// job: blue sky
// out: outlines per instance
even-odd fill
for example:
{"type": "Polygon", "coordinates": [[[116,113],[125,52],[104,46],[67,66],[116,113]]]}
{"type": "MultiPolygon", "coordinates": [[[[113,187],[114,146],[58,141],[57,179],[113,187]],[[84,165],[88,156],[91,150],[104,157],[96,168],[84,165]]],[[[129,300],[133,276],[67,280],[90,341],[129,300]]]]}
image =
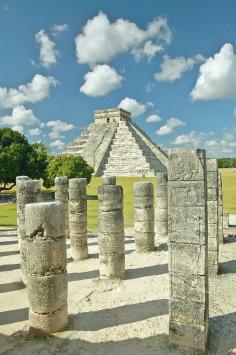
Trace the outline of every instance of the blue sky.
{"type": "Polygon", "coordinates": [[[132,112],[134,121],[156,141],[165,148],[187,146],[206,148],[208,156],[235,156],[236,150],[236,2],[232,0],[223,1],[155,0],[138,1],[132,0],[109,1],[55,0],[22,0],[0,1],[0,127],[8,126],[23,131],[32,143],[41,140],[56,153],[76,137],[93,119],[93,110],[120,106],[132,112]]]}

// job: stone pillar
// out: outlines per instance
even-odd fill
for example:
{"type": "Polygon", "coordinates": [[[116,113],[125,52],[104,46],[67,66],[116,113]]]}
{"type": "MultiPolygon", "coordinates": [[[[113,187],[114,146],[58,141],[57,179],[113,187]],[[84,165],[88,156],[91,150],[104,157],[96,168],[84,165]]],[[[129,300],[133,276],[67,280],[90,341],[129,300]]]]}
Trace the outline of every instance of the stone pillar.
{"type": "Polygon", "coordinates": [[[169,253],[170,289],[170,306],[169,335],[171,344],[187,352],[205,352],[208,330],[208,283],[207,254],[208,250],[207,239],[207,193],[206,164],[205,151],[196,149],[186,148],[181,149],[169,149],[169,156],[168,183],[168,218],[169,253]]]}
{"type": "Polygon", "coordinates": [[[67,176],[61,176],[55,178],[55,186],[56,190],[55,195],[55,201],[60,202],[61,202],[64,204],[65,214],[65,234],[66,238],[69,238],[69,221],[68,202],[68,180],[67,176]]]}
{"type": "Polygon", "coordinates": [[[218,207],[219,231],[219,244],[223,244],[223,236],[224,238],[223,231],[223,203],[222,186],[222,179],[220,171],[218,174],[218,207]]]}
{"type": "MultiPolygon", "coordinates": [[[[18,181],[27,180],[31,180],[31,178],[27,176],[17,176],[16,179],[16,200],[17,218],[17,225],[18,241],[19,247],[20,245],[20,241],[21,237],[20,236],[21,232],[20,227],[22,219],[21,217],[22,213],[21,210],[21,206],[18,204],[17,199],[19,191],[18,185],[18,181]]],[[[24,216],[24,211],[23,214],[24,216]]]]}
{"type": "Polygon", "coordinates": [[[87,180],[84,178],[75,178],[73,179],[69,179],[69,225],[71,244],[71,255],[74,260],[80,260],[88,258],[87,232],[87,195],[86,190],[87,180]]]}
{"type": "Polygon", "coordinates": [[[105,185],[116,185],[116,176],[103,176],[102,179],[102,184],[105,185]]]}
{"type": "Polygon", "coordinates": [[[218,197],[219,193],[218,190],[218,166],[217,159],[207,159],[207,195],[208,217],[208,271],[209,275],[213,275],[213,276],[217,275],[219,267],[219,241],[218,226],[219,222],[218,215],[218,197]]]}
{"type": "Polygon", "coordinates": [[[40,180],[31,180],[17,179],[16,182],[17,209],[18,231],[19,243],[20,247],[21,265],[21,274],[23,283],[27,286],[27,277],[25,267],[26,260],[25,245],[25,208],[26,204],[31,203],[35,203],[41,201],[41,184],[40,180]]]}
{"type": "Polygon", "coordinates": [[[228,236],[229,220],[229,212],[223,212],[223,241],[224,243],[224,238],[227,238],[228,236]]]}
{"type": "Polygon", "coordinates": [[[157,181],[158,179],[157,186],[156,199],[155,216],[155,232],[157,239],[161,239],[163,237],[167,237],[168,235],[168,192],[167,194],[168,186],[168,174],[166,173],[161,173],[157,174],[157,181]]]}
{"type": "Polygon", "coordinates": [[[125,260],[124,245],[125,241],[124,234],[123,207],[123,190],[121,186],[115,185],[103,185],[98,188],[99,213],[98,214],[98,244],[99,250],[100,272],[100,278],[116,278],[123,279],[125,272],[125,260]]]}
{"type": "Polygon", "coordinates": [[[155,246],[154,245],[154,220],[153,197],[153,187],[152,183],[148,182],[138,182],[134,184],[134,196],[135,218],[134,230],[135,244],[136,250],[138,253],[154,251],[155,246]]]}
{"type": "Polygon", "coordinates": [[[28,275],[29,321],[29,330],[33,333],[53,333],[64,329],[68,322],[67,299],[67,273],[66,266],[67,262],[66,253],[66,244],[64,224],[64,207],[62,203],[54,202],[44,202],[26,205],[26,234],[27,252],[26,267],[28,275]]]}

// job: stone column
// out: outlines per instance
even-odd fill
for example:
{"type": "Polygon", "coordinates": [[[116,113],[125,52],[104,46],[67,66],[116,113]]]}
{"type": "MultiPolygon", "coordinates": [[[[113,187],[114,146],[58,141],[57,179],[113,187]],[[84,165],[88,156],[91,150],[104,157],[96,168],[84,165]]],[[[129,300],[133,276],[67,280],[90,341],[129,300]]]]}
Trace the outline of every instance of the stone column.
{"type": "Polygon", "coordinates": [[[125,260],[124,245],[125,241],[124,234],[123,207],[123,190],[121,186],[115,185],[103,185],[98,188],[99,213],[98,214],[98,244],[99,250],[100,272],[100,278],[116,278],[123,279],[125,272],[125,260]]]}
{"type": "Polygon", "coordinates": [[[229,212],[223,212],[223,241],[224,243],[224,238],[227,238],[228,236],[229,220],[229,212]]]}
{"type": "Polygon", "coordinates": [[[217,275],[219,267],[219,242],[218,225],[219,221],[218,216],[218,197],[219,193],[218,190],[218,166],[217,159],[207,159],[207,195],[208,217],[208,271],[209,275],[213,275],[213,276],[217,275]]]}
{"type": "Polygon", "coordinates": [[[136,250],[138,253],[154,251],[154,220],[153,197],[153,187],[152,183],[148,182],[138,182],[134,184],[134,196],[135,218],[134,230],[135,244],[136,250]]]}
{"type": "Polygon", "coordinates": [[[68,322],[67,299],[67,273],[66,266],[67,262],[66,255],[66,244],[64,224],[64,207],[62,203],[54,202],[41,202],[43,203],[26,204],[26,233],[27,253],[26,266],[28,277],[29,319],[29,330],[33,333],[53,333],[64,329],[68,322]]]}
{"type": "Polygon", "coordinates": [[[66,238],[69,238],[69,221],[68,202],[68,180],[67,176],[61,176],[55,178],[55,186],[56,190],[55,195],[55,201],[60,202],[61,202],[64,204],[65,214],[65,234],[66,238]]]}
{"type": "MultiPolygon", "coordinates": [[[[20,238],[21,240],[20,233],[21,235],[20,227],[22,218],[21,217],[22,214],[20,206],[17,201],[17,199],[19,191],[18,185],[18,181],[27,180],[31,180],[31,178],[27,176],[17,176],[16,179],[16,200],[17,218],[17,224],[18,242],[20,248],[20,238]]],[[[24,212],[23,213],[24,215],[24,212]]]]}
{"type": "Polygon", "coordinates": [[[69,179],[69,225],[71,244],[71,255],[74,260],[80,260],[88,258],[87,232],[87,195],[86,190],[87,180],[84,178],[75,178],[73,179],[69,179]]]}
{"type": "Polygon", "coordinates": [[[157,174],[157,188],[156,197],[155,218],[155,232],[157,239],[161,239],[163,237],[167,237],[168,235],[168,195],[167,191],[168,187],[168,174],[166,173],[161,173],[157,174]]]}
{"type": "Polygon", "coordinates": [[[21,265],[21,274],[23,283],[27,286],[27,277],[25,267],[26,260],[25,247],[25,205],[29,203],[35,203],[41,201],[41,184],[40,180],[25,180],[17,179],[16,183],[17,197],[17,209],[18,231],[19,243],[20,247],[21,265]]]}
{"type": "Polygon", "coordinates": [[[207,254],[208,250],[207,221],[207,193],[206,164],[205,151],[196,149],[186,148],[181,149],[169,149],[169,156],[168,183],[168,218],[169,253],[170,289],[170,306],[169,335],[171,344],[187,352],[205,352],[208,330],[208,283],[207,254]]]}
{"type": "Polygon", "coordinates": [[[220,171],[218,174],[218,207],[219,231],[219,243],[222,244],[223,244],[223,236],[224,238],[223,231],[223,204],[222,187],[222,179],[220,171]]]}
{"type": "Polygon", "coordinates": [[[102,184],[105,185],[116,185],[116,176],[103,176],[102,179],[102,184]]]}

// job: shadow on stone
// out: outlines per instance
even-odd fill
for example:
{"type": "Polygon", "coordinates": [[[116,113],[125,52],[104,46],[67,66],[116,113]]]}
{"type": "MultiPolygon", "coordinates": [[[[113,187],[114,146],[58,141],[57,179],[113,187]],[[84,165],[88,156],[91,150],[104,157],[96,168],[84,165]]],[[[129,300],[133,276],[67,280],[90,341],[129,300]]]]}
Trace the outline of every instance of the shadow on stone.
{"type": "Polygon", "coordinates": [[[220,263],[219,274],[231,274],[236,273],[236,260],[231,260],[229,261],[228,261],[220,263]]]}
{"type": "Polygon", "coordinates": [[[0,272],[9,271],[20,269],[20,264],[8,264],[0,266],[0,272]]]}
{"type": "Polygon", "coordinates": [[[99,276],[99,271],[97,270],[94,270],[85,272],[77,273],[68,273],[68,282],[82,280],[90,279],[94,278],[98,278],[99,276]]]}
{"type": "Polygon", "coordinates": [[[236,312],[226,314],[209,318],[209,347],[210,351],[209,354],[235,354],[236,346],[236,312]]]}
{"type": "Polygon", "coordinates": [[[126,270],[125,279],[134,279],[143,277],[150,276],[160,275],[168,273],[168,264],[163,264],[161,265],[155,265],[147,267],[132,269],[128,269],[126,270]]]}
{"type": "Polygon", "coordinates": [[[158,245],[155,250],[158,251],[168,251],[168,244],[166,243],[162,243],[158,245]]]}
{"type": "Polygon", "coordinates": [[[8,256],[15,255],[19,254],[19,251],[15,250],[17,251],[8,251],[0,252],[0,257],[8,256]]]}
{"type": "Polygon", "coordinates": [[[228,235],[228,236],[224,238],[224,243],[236,243],[236,236],[231,234],[228,235]]]}
{"type": "Polygon", "coordinates": [[[20,281],[18,282],[14,282],[10,283],[0,284],[0,293],[12,292],[15,291],[23,289],[25,289],[25,288],[24,284],[20,281]]]}
{"type": "Polygon", "coordinates": [[[71,323],[69,327],[71,329],[82,331],[95,331],[106,328],[118,326],[120,325],[133,323],[155,317],[163,315],[168,314],[168,299],[162,299],[160,300],[156,300],[140,303],[122,306],[110,309],[105,309],[97,311],[85,312],[80,313],[76,315],[71,319],[71,323]]]}
{"type": "MultiPolygon", "coordinates": [[[[7,245],[16,244],[19,242],[17,240],[11,241],[1,241],[0,239],[0,246],[7,245]]],[[[0,238],[1,240],[1,236],[0,238]]]]}
{"type": "Polygon", "coordinates": [[[13,323],[18,322],[24,321],[28,319],[29,308],[23,308],[21,309],[15,309],[13,310],[0,312],[0,325],[9,324],[13,323]]]}

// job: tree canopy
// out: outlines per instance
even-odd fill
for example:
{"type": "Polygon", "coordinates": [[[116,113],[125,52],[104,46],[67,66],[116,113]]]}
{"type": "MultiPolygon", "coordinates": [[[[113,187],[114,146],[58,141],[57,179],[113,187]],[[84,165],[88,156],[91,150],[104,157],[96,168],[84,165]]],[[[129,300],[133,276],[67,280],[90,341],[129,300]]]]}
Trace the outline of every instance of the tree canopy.
{"type": "Polygon", "coordinates": [[[93,168],[89,165],[87,163],[81,156],[74,156],[58,155],[50,160],[47,170],[45,174],[43,185],[47,188],[54,186],[54,181],[56,176],[66,176],[70,179],[71,178],[86,178],[88,183],[90,182],[93,172],[93,168]]]}
{"type": "Polygon", "coordinates": [[[13,130],[9,128],[1,128],[0,131],[0,191],[5,190],[10,190],[15,184],[16,177],[22,175],[27,175],[32,178],[43,178],[45,174],[48,164],[47,148],[41,143],[30,144],[26,138],[22,133],[13,130]]]}

